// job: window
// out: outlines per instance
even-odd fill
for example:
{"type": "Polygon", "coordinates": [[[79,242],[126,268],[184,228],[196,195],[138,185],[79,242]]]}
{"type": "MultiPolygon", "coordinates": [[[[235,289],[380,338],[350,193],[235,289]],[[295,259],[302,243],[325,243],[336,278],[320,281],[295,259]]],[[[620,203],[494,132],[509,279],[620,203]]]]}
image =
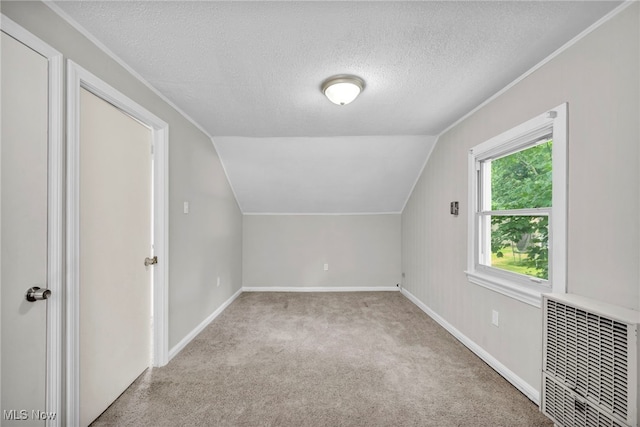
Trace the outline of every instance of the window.
{"type": "Polygon", "coordinates": [[[566,217],[567,105],[563,104],[471,149],[469,157],[469,256],[467,275],[471,282],[491,289],[535,306],[541,307],[541,292],[566,292],[566,217]]]}

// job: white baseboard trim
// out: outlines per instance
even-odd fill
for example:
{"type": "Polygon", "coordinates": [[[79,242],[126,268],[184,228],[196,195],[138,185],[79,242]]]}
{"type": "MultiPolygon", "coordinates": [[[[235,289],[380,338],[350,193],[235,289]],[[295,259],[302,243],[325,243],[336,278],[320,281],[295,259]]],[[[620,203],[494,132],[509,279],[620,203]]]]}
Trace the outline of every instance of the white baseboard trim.
{"type": "Polygon", "coordinates": [[[360,292],[383,291],[389,292],[390,291],[400,291],[399,287],[392,286],[384,287],[306,287],[290,287],[287,286],[283,287],[243,287],[242,292],[360,292]]]}
{"type": "Polygon", "coordinates": [[[242,288],[237,291],[226,301],[221,305],[210,315],[205,319],[195,328],[188,334],[177,344],[169,351],[169,361],[172,359],[187,345],[207,326],[227,308],[242,292],[244,290],[242,288]]]}
{"type": "Polygon", "coordinates": [[[479,357],[537,405],[540,406],[540,393],[532,386],[510,370],[489,353],[454,327],[443,318],[428,307],[421,301],[407,290],[402,287],[401,293],[439,324],[479,357]]]}

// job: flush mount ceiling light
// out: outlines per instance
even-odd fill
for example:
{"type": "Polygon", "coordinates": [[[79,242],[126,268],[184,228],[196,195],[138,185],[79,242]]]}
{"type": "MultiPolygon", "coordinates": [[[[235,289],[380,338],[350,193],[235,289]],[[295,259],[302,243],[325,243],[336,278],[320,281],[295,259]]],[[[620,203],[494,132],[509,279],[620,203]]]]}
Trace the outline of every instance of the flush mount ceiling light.
{"type": "Polygon", "coordinates": [[[364,89],[365,85],[364,81],[359,77],[348,75],[339,75],[328,78],[322,85],[322,91],[329,100],[335,104],[340,105],[345,105],[351,103],[360,93],[364,89]]]}

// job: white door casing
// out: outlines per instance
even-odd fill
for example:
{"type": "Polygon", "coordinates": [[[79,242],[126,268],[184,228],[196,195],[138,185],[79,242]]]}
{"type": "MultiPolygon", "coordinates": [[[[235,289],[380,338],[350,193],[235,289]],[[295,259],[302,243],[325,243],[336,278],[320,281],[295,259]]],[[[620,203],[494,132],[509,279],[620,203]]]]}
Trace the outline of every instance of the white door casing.
{"type": "MultiPolygon", "coordinates": [[[[66,415],[68,425],[80,425],[80,326],[80,214],[80,104],[82,89],[95,95],[150,128],[153,147],[153,255],[158,256],[158,263],[153,268],[152,299],[153,325],[152,335],[153,355],[153,366],[162,366],[168,362],[167,291],[168,266],[167,229],[167,181],[168,125],[163,121],[136,103],[72,61],[68,59],[67,72],[67,120],[68,138],[67,161],[68,175],[67,184],[67,373],[66,415]]],[[[127,206],[117,207],[127,212],[127,206]]]]}
{"type": "Polygon", "coordinates": [[[0,351],[7,357],[0,361],[1,401],[12,407],[2,407],[2,415],[4,419],[4,410],[24,411],[12,415],[31,422],[39,421],[48,426],[61,425],[62,409],[61,353],[62,347],[62,229],[62,55],[2,14],[0,21],[2,33],[2,105],[2,142],[5,153],[3,176],[13,178],[3,189],[3,200],[7,202],[3,227],[6,234],[2,246],[7,258],[2,260],[11,276],[0,285],[4,311],[1,312],[4,346],[0,351]],[[24,302],[24,291],[34,285],[48,288],[52,293],[48,301],[24,302]],[[35,364],[34,369],[25,369],[24,363],[35,364]]]}

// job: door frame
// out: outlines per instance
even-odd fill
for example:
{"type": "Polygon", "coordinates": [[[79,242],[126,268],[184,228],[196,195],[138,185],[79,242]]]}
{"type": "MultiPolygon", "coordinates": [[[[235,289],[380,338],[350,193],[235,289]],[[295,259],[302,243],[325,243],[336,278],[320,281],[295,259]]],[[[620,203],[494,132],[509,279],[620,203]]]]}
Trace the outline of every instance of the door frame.
{"type": "Polygon", "coordinates": [[[153,153],[153,255],[158,256],[159,263],[154,266],[152,285],[152,366],[164,366],[168,361],[168,182],[168,124],[146,109],[71,60],[67,60],[67,318],[67,361],[66,420],[68,425],[79,425],[80,400],[79,379],[79,276],[80,214],[79,210],[80,172],[80,90],[85,89],[132,117],[151,129],[153,153]]]}
{"type": "Polygon", "coordinates": [[[63,216],[64,179],[63,158],[63,58],[62,54],[1,13],[0,18],[0,30],[44,57],[48,60],[48,126],[47,227],[47,287],[52,293],[47,301],[46,352],[45,412],[57,414],[55,419],[47,419],[46,426],[59,426],[62,414],[62,361],[63,335],[62,324],[64,299],[63,280],[64,263],[63,254],[63,229],[64,225],[63,216]]]}

